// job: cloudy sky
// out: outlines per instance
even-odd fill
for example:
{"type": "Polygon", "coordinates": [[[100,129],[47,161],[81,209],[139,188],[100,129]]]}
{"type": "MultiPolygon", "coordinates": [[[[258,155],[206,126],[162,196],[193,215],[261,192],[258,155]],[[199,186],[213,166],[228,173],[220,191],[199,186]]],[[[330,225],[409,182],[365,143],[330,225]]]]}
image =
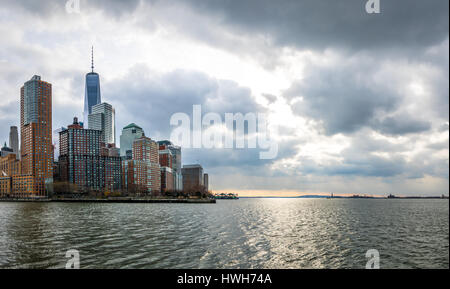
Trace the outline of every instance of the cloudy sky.
{"type": "Polygon", "coordinates": [[[19,105],[20,87],[36,73],[53,84],[53,129],[69,124],[74,116],[82,116],[84,93],[84,77],[90,68],[90,49],[93,44],[95,51],[95,69],[101,76],[102,100],[111,103],[116,109],[117,135],[126,124],[134,122],[144,128],[146,135],[157,140],[169,138],[171,133],[170,118],[176,112],[192,113],[192,105],[201,104],[203,113],[263,113],[267,114],[272,137],[278,141],[278,156],[271,160],[259,160],[259,149],[183,149],[183,163],[201,163],[210,176],[212,190],[239,192],[243,194],[272,195],[314,194],[327,192],[380,194],[437,195],[449,192],[449,33],[448,0],[381,0],[381,14],[366,14],[364,0],[283,0],[279,1],[261,0],[154,0],[148,1],[80,0],[80,13],[66,13],[66,0],[0,0],[0,142],[8,140],[9,125],[19,125],[19,105]]]}

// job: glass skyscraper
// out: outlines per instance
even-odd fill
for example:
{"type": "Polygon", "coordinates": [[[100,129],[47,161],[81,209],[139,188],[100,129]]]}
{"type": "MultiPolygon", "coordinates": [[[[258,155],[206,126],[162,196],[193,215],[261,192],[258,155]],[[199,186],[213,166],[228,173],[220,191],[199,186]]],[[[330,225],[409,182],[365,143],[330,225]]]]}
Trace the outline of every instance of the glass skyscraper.
{"type": "Polygon", "coordinates": [[[98,73],[94,72],[93,51],[92,49],[92,57],[91,72],[86,74],[85,93],[84,107],[83,120],[83,124],[86,129],[88,126],[88,117],[92,112],[92,107],[97,104],[101,103],[100,81],[98,73]]]}
{"type": "Polygon", "coordinates": [[[92,110],[88,117],[88,129],[102,130],[102,141],[108,144],[116,144],[115,125],[115,110],[110,104],[106,103],[101,103],[92,107],[92,110]]]}

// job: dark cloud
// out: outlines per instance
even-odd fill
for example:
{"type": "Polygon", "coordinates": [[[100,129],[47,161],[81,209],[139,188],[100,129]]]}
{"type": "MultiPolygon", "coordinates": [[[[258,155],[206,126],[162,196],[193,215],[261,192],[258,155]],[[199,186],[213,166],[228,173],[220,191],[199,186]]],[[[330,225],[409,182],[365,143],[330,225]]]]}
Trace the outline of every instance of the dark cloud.
{"type": "MultiPolygon", "coordinates": [[[[330,160],[324,165],[308,157],[304,157],[300,158],[301,163],[295,170],[300,176],[312,176],[310,175],[323,176],[371,177],[384,178],[391,178],[400,176],[411,179],[424,177],[425,175],[429,175],[437,177],[445,177],[445,172],[449,172],[445,165],[446,161],[427,152],[419,155],[410,160],[405,157],[404,153],[410,150],[412,144],[397,144],[384,140],[375,139],[362,132],[353,136],[350,146],[343,150],[338,156],[342,160],[330,160]],[[380,156],[381,152],[385,156],[380,156]]],[[[437,146],[443,146],[440,142],[437,146]]]]}
{"type": "Polygon", "coordinates": [[[449,139],[446,140],[441,142],[434,142],[427,145],[427,148],[434,150],[448,150],[449,148],[449,139]]]}
{"type": "Polygon", "coordinates": [[[396,108],[397,104],[402,97],[388,86],[379,86],[373,78],[376,73],[378,67],[376,62],[368,61],[362,61],[356,60],[343,63],[330,67],[315,66],[307,69],[307,74],[304,79],[293,84],[291,88],[286,91],[284,96],[288,99],[293,99],[300,96],[303,100],[294,102],[292,106],[293,111],[298,115],[312,117],[322,122],[327,134],[344,133],[352,133],[365,126],[370,125],[377,111],[390,111],[396,108]]]}
{"type": "MultiPolygon", "coordinates": [[[[169,1],[155,0],[81,0],[80,7],[90,12],[99,11],[116,18],[129,17],[138,9],[149,9],[149,13],[154,9],[163,9],[169,12],[165,15],[167,22],[178,23],[185,34],[190,34],[206,42],[231,47],[216,35],[225,35],[212,30],[218,27],[225,27],[233,33],[243,36],[253,36],[258,35],[265,38],[277,46],[293,46],[303,49],[324,49],[332,47],[339,47],[352,50],[377,50],[384,48],[400,47],[402,49],[423,48],[440,42],[448,36],[448,16],[449,2],[445,0],[411,0],[381,1],[381,14],[367,14],[365,9],[366,0],[327,1],[307,0],[282,0],[278,1],[260,0],[235,1],[229,0],[173,0],[169,1]],[[199,24],[195,21],[185,22],[170,16],[175,14],[177,10],[190,10],[199,15],[198,20],[207,19],[208,23],[199,24]]],[[[66,1],[52,0],[36,0],[2,1],[2,5],[24,10],[35,15],[46,17],[64,12],[66,1]]],[[[145,21],[140,23],[145,26],[145,21]]],[[[151,19],[146,20],[151,23],[151,19]]]]}
{"type": "MultiPolygon", "coordinates": [[[[15,0],[17,1],[0,0],[0,5],[3,7],[10,7],[16,10],[21,10],[38,17],[42,18],[46,18],[54,16],[67,15],[66,10],[66,4],[69,2],[73,8],[74,7],[71,0],[41,0],[37,1],[33,0],[15,0]]],[[[80,6],[80,13],[98,11],[103,11],[107,14],[114,17],[119,18],[123,15],[126,15],[134,12],[142,1],[138,0],[79,0],[80,6]]],[[[150,3],[155,1],[145,1],[150,3]]]]}
{"type": "Polygon", "coordinates": [[[344,47],[350,49],[376,49],[395,46],[405,48],[418,47],[425,47],[443,40],[448,34],[448,14],[449,2],[445,0],[432,0],[428,1],[414,0],[392,1],[381,1],[381,14],[367,14],[365,10],[365,0],[329,1],[305,0],[283,0],[279,1],[263,0],[234,1],[226,0],[190,0],[191,6],[201,13],[212,14],[218,23],[225,25],[247,35],[258,34],[265,35],[280,45],[295,46],[303,48],[322,49],[330,47],[344,47]]]}
{"type": "Polygon", "coordinates": [[[401,115],[394,117],[387,117],[383,120],[379,121],[374,125],[375,129],[379,130],[381,133],[391,135],[402,135],[412,133],[418,133],[422,132],[427,131],[432,128],[430,122],[414,118],[409,115],[401,115]]]}

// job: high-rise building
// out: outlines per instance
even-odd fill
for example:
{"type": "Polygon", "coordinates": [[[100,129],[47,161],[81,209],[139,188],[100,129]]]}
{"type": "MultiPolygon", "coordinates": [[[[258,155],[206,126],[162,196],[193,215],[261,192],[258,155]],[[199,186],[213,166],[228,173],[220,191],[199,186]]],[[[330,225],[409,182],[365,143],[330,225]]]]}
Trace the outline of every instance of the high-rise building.
{"type": "Polygon", "coordinates": [[[52,136],[52,86],[49,82],[42,81],[40,76],[35,75],[28,81],[24,85],[21,89],[21,131],[20,135],[21,139],[20,143],[21,161],[21,171],[25,185],[18,186],[21,190],[25,188],[27,190],[19,192],[22,197],[41,197],[46,196],[45,184],[49,184],[53,182],[53,159],[52,136]]]}
{"type": "Polygon", "coordinates": [[[205,173],[204,176],[204,180],[203,182],[205,191],[209,191],[209,175],[205,173]]]}
{"type": "Polygon", "coordinates": [[[161,192],[166,192],[166,191],[170,192],[174,191],[174,183],[173,170],[169,167],[160,167],[161,175],[161,192]]]}
{"type": "Polygon", "coordinates": [[[74,118],[73,124],[69,125],[67,129],[60,132],[60,154],[59,158],[60,176],[61,180],[76,184],[81,187],[86,189],[116,191],[121,189],[122,185],[121,164],[121,160],[119,156],[111,156],[103,152],[102,132],[98,130],[88,129],[84,129],[79,123],[77,118],[74,118]]]}
{"type": "Polygon", "coordinates": [[[172,169],[173,183],[173,190],[178,191],[183,191],[183,186],[181,169],[181,147],[173,145],[171,141],[165,140],[158,142],[160,151],[160,166],[168,166],[172,169]],[[170,165],[165,163],[169,161],[169,160],[170,157],[170,165]]]}
{"type": "Polygon", "coordinates": [[[194,165],[187,165],[183,166],[182,170],[183,186],[183,191],[188,192],[203,192],[204,190],[204,184],[203,169],[201,165],[197,164],[192,164],[194,165]]]}
{"type": "Polygon", "coordinates": [[[18,134],[18,130],[17,126],[12,126],[10,127],[9,140],[9,146],[13,151],[13,153],[15,153],[17,158],[19,159],[19,143],[18,134]]]}
{"type": "Polygon", "coordinates": [[[172,151],[168,149],[171,142],[163,141],[158,142],[159,148],[159,162],[161,170],[161,192],[168,191],[174,191],[174,180],[172,166],[173,168],[173,158],[172,151]]]}
{"type": "Polygon", "coordinates": [[[125,159],[132,159],[132,152],[133,144],[134,140],[138,139],[144,136],[144,132],[142,128],[133,123],[132,123],[122,128],[122,133],[120,137],[120,156],[124,158],[125,159]]]}
{"type": "Polygon", "coordinates": [[[122,164],[124,182],[123,180],[124,186],[128,191],[136,193],[151,193],[151,194],[160,192],[161,188],[161,175],[159,161],[158,144],[154,141],[147,137],[143,136],[141,138],[137,139],[133,142],[132,155],[132,160],[124,160],[122,164]]]}
{"type": "Polygon", "coordinates": [[[86,74],[85,87],[85,95],[84,106],[83,123],[84,127],[88,128],[88,117],[92,112],[92,107],[100,103],[101,103],[100,79],[98,73],[94,72],[93,47],[92,49],[91,72],[86,74]]]}
{"type": "Polygon", "coordinates": [[[115,123],[115,110],[110,104],[106,103],[100,103],[92,107],[92,113],[88,117],[88,129],[102,130],[102,137],[104,142],[108,144],[116,144],[115,123]]]}
{"type": "Polygon", "coordinates": [[[174,180],[174,189],[177,191],[181,191],[183,190],[183,186],[181,158],[181,147],[172,145],[168,147],[170,148],[169,149],[172,153],[173,158],[172,165],[173,174],[174,180]]]}

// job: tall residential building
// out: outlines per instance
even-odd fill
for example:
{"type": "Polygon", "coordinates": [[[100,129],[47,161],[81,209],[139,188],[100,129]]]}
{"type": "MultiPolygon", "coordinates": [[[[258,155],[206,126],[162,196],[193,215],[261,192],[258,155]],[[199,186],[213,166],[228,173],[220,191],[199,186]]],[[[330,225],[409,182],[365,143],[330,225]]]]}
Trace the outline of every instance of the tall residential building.
{"type": "Polygon", "coordinates": [[[204,183],[203,170],[202,166],[198,164],[193,164],[195,165],[187,165],[183,166],[182,170],[183,186],[183,191],[188,192],[203,192],[204,190],[204,183]]]}
{"type": "Polygon", "coordinates": [[[181,147],[179,146],[171,145],[170,144],[169,149],[172,153],[173,158],[172,165],[173,174],[174,180],[174,189],[177,191],[182,191],[183,189],[182,169],[181,152],[181,147]]]}
{"type": "Polygon", "coordinates": [[[41,197],[46,195],[45,184],[53,182],[53,160],[52,137],[52,86],[49,82],[42,81],[40,76],[35,75],[28,81],[24,85],[21,89],[21,131],[20,135],[21,139],[20,143],[21,161],[21,172],[24,184],[20,187],[22,191],[19,193],[24,197],[41,197]]]}
{"type": "Polygon", "coordinates": [[[98,130],[84,129],[79,123],[77,118],[74,118],[73,124],[69,125],[67,129],[60,132],[60,154],[59,159],[60,177],[62,181],[73,183],[83,188],[94,190],[103,190],[116,191],[122,188],[121,162],[120,156],[109,156],[103,152],[102,132],[98,130]]]}
{"type": "Polygon", "coordinates": [[[10,127],[9,140],[9,146],[13,151],[13,153],[15,153],[17,158],[19,158],[19,143],[18,134],[18,130],[17,126],[12,126],[10,127]]]}
{"type": "Polygon", "coordinates": [[[173,145],[171,141],[165,140],[158,142],[160,151],[160,166],[164,166],[165,162],[167,162],[167,156],[170,151],[170,168],[172,169],[173,181],[173,189],[176,191],[183,191],[183,186],[181,168],[182,170],[181,163],[181,147],[173,145]]]}
{"type": "Polygon", "coordinates": [[[175,189],[174,184],[173,169],[173,157],[172,152],[169,148],[169,143],[165,141],[158,142],[159,148],[159,161],[161,172],[161,192],[168,191],[174,191],[175,189]]]}
{"type": "Polygon", "coordinates": [[[120,156],[126,159],[132,159],[132,152],[133,144],[134,140],[138,139],[144,136],[145,136],[144,132],[142,128],[133,123],[132,123],[122,128],[122,133],[120,137],[120,156]]]}
{"type": "Polygon", "coordinates": [[[92,107],[92,113],[88,117],[88,129],[102,130],[102,137],[104,142],[108,144],[116,144],[115,114],[115,110],[110,104],[106,103],[100,103],[92,107]]]}
{"type": "Polygon", "coordinates": [[[100,103],[101,103],[101,99],[100,82],[99,74],[94,72],[93,49],[92,47],[92,57],[91,72],[87,73],[85,83],[85,95],[84,106],[83,123],[84,127],[88,128],[88,117],[92,112],[92,107],[100,103]]]}
{"type": "Polygon", "coordinates": [[[122,164],[124,182],[123,180],[124,186],[129,192],[136,193],[145,193],[143,194],[152,193],[159,193],[161,189],[161,175],[159,163],[159,159],[158,146],[156,142],[147,137],[143,136],[141,138],[137,139],[133,142],[132,155],[132,160],[124,160],[122,164]]]}

